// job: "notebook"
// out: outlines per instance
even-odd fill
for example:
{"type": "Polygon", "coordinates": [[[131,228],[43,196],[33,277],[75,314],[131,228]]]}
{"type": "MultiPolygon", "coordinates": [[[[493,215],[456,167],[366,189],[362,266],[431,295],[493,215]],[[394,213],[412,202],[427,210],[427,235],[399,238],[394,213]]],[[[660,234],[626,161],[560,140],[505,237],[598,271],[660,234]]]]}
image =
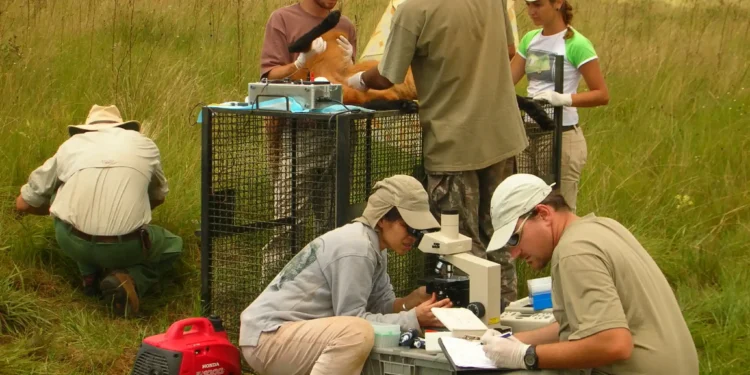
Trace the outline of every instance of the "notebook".
{"type": "Polygon", "coordinates": [[[500,369],[485,355],[480,341],[476,340],[467,340],[455,337],[440,337],[438,341],[446,357],[454,368],[456,372],[489,372],[500,369]]]}
{"type": "Polygon", "coordinates": [[[465,338],[474,338],[479,339],[489,328],[471,311],[465,308],[432,308],[431,310],[435,316],[446,328],[452,332],[454,337],[465,338]]]}

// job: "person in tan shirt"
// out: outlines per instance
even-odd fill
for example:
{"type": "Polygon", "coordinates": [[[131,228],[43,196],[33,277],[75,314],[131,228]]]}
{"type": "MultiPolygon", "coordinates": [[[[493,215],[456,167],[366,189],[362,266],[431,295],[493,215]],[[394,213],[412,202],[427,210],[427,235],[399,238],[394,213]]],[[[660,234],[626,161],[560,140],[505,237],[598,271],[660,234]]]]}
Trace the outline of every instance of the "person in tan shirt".
{"type": "Polygon", "coordinates": [[[699,368],[696,347],[673,291],[657,264],[630,231],[615,220],[590,214],[580,217],[573,213],[560,192],[546,185],[542,179],[528,174],[517,174],[508,178],[499,185],[492,198],[492,216],[496,229],[489,248],[508,247],[513,257],[525,260],[533,269],[541,270],[549,263],[551,269],[553,313],[557,323],[535,330],[517,333],[509,338],[503,338],[489,329],[482,338],[486,355],[499,366],[507,368],[560,369],[562,373],[621,374],[698,374],[699,368]]]}
{"type": "Polygon", "coordinates": [[[473,239],[472,254],[495,261],[502,265],[501,301],[506,305],[516,299],[516,271],[507,251],[485,252],[493,230],[489,214],[490,197],[496,186],[515,170],[515,159],[528,145],[511,78],[509,55],[513,55],[514,41],[505,1],[489,0],[462,1],[446,0],[410,0],[397,7],[379,66],[353,75],[348,80],[349,85],[359,90],[386,89],[404,81],[407,71],[411,67],[419,100],[419,115],[423,133],[424,166],[428,176],[427,187],[434,216],[445,210],[459,210],[459,232],[473,239]]]}
{"type": "Polygon", "coordinates": [[[138,314],[140,300],[175,263],[182,251],[183,241],[180,237],[159,226],[151,224],[151,211],[164,202],[169,188],[162,166],[159,149],[153,141],[140,132],[140,124],[136,121],[122,121],[118,107],[93,105],[84,125],[69,125],[70,138],[63,142],[55,154],[32,172],[16,199],[16,209],[21,214],[33,214],[53,217],[56,239],[62,253],[76,262],[83,279],[84,294],[98,296],[111,305],[116,315],[138,314]]]}

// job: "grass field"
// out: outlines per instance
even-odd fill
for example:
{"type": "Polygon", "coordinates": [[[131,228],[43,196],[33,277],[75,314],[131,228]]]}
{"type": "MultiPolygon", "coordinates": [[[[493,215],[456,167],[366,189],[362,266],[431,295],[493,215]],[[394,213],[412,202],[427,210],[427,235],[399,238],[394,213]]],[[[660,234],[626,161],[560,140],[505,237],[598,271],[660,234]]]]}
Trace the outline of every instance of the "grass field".
{"type": "MultiPolygon", "coordinates": [[[[194,122],[199,104],[243,99],[249,82],[256,81],[263,26],[271,10],[291,0],[209,1],[147,0],[86,1],[0,0],[0,239],[0,374],[127,374],[142,337],[164,331],[172,321],[199,313],[199,255],[195,236],[200,214],[200,129],[194,122]],[[146,317],[130,321],[110,319],[103,307],[75,290],[76,266],[59,254],[49,217],[14,218],[13,200],[30,172],[48,158],[66,138],[66,125],[81,122],[93,104],[116,103],[126,117],[143,121],[145,132],[159,144],[171,189],[167,202],[155,211],[153,220],[185,238],[186,254],[162,296],[145,304],[146,317]]],[[[747,37],[750,33],[750,9],[746,1],[713,2],[683,1],[676,7],[660,1],[573,0],[576,11],[573,24],[593,42],[600,57],[611,96],[608,107],[580,110],[589,152],[581,186],[579,213],[593,212],[620,220],[638,236],[660,265],[676,292],[700,353],[701,374],[734,374],[750,372],[750,189],[750,81],[747,37]]],[[[360,52],[383,11],[388,0],[345,0],[342,8],[359,29],[360,52]]],[[[516,5],[521,35],[532,27],[519,0],[516,5]]]]}

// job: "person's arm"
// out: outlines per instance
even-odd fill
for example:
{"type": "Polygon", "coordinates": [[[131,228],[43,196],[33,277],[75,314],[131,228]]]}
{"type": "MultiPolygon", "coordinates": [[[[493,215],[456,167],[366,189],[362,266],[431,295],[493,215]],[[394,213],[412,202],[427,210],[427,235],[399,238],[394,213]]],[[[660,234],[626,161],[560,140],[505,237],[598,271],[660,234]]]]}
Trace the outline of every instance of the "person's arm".
{"type": "Polygon", "coordinates": [[[599,60],[592,44],[582,36],[578,35],[571,43],[566,51],[567,57],[570,61],[582,75],[589,89],[587,92],[581,92],[562,94],[549,90],[541,92],[535,95],[534,98],[545,100],[554,106],[587,107],[591,107],[607,105],[609,101],[609,93],[599,64],[599,60]]]}
{"type": "Polygon", "coordinates": [[[412,17],[408,13],[408,4],[398,7],[393,17],[392,26],[385,45],[383,55],[378,65],[364,72],[357,73],[348,79],[349,86],[361,91],[372,89],[382,90],[404,82],[407,72],[416,53],[418,33],[412,31],[421,27],[416,19],[408,22],[409,28],[402,25],[412,17]]]}
{"type": "MultiPolygon", "coordinates": [[[[585,254],[562,258],[558,264],[559,269],[556,273],[564,295],[564,310],[570,316],[571,332],[567,341],[536,345],[536,352],[539,359],[539,368],[544,369],[589,368],[607,365],[630,357],[633,347],[632,337],[618,293],[610,274],[602,259],[592,254],[585,254]]],[[[513,368],[523,368],[523,356],[529,345],[522,342],[516,337],[512,340],[492,337],[487,344],[486,353],[496,364],[513,368]]]]}
{"type": "Polygon", "coordinates": [[[278,79],[289,77],[299,70],[287,48],[284,20],[275,12],[270,15],[267,22],[261,51],[260,68],[261,78],[278,79]]]}
{"type": "Polygon", "coordinates": [[[580,92],[572,94],[572,107],[591,107],[607,105],[609,101],[609,95],[605,80],[601,71],[598,58],[584,64],[578,68],[582,75],[589,89],[587,92],[580,92]]]}
{"type": "Polygon", "coordinates": [[[333,311],[336,316],[355,316],[363,318],[369,321],[393,324],[398,324],[403,332],[412,328],[416,329],[420,328],[415,309],[394,313],[385,314],[368,312],[366,307],[373,287],[373,277],[376,269],[375,260],[360,255],[348,255],[336,259],[323,269],[323,273],[330,285],[333,311]]]}
{"type": "Polygon", "coordinates": [[[559,323],[556,322],[549,325],[534,330],[515,333],[514,336],[519,340],[526,344],[535,345],[554,343],[559,341],[559,323]]]}
{"type": "Polygon", "coordinates": [[[422,286],[412,291],[409,295],[400,298],[396,298],[393,304],[393,312],[407,311],[417,306],[430,299],[431,295],[426,292],[426,286],[422,286]],[[407,308],[404,310],[404,306],[407,308]]]}
{"type": "Polygon", "coordinates": [[[524,57],[517,53],[513,57],[511,61],[511,70],[512,74],[513,84],[516,85],[525,74],[525,67],[526,61],[524,57]]]}
{"type": "Polygon", "coordinates": [[[152,157],[151,163],[153,167],[154,172],[148,187],[148,193],[150,206],[152,210],[164,203],[164,202],[169,191],[169,187],[167,179],[162,167],[159,149],[153,141],[144,137],[146,140],[145,145],[149,150],[152,157]]]}
{"type": "Polygon", "coordinates": [[[511,70],[513,82],[515,86],[521,79],[525,74],[526,57],[528,51],[528,47],[533,36],[535,35],[533,31],[525,34],[521,39],[517,50],[511,61],[511,70]]]}
{"type": "Polygon", "coordinates": [[[21,214],[49,215],[49,205],[50,199],[55,190],[59,185],[59,181],[57,173],[57,153],[50,158],[41,166],[34,170],[30,175],[27,183],[21,187],[19,196],[16,199],[16,210],[21,214]]]}

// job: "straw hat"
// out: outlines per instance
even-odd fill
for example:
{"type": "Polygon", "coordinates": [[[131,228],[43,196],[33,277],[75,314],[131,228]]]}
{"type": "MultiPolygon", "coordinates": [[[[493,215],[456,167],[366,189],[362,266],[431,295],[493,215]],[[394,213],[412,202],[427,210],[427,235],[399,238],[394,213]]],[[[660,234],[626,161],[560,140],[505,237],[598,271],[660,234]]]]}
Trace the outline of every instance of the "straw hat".
{"type": "Polygon", "coordinates": [[[81,125],[69,125],[68,129],[70,136],[88,131],[95,131],[107,128],[117,127],[121,127],[129,130],[140,131],[140,123],[133,120],[127,121],[123,121],[118,108],[114,105],[106,106],[101,106],[94,104],[90,110],[85,123],[81,125]]]}

